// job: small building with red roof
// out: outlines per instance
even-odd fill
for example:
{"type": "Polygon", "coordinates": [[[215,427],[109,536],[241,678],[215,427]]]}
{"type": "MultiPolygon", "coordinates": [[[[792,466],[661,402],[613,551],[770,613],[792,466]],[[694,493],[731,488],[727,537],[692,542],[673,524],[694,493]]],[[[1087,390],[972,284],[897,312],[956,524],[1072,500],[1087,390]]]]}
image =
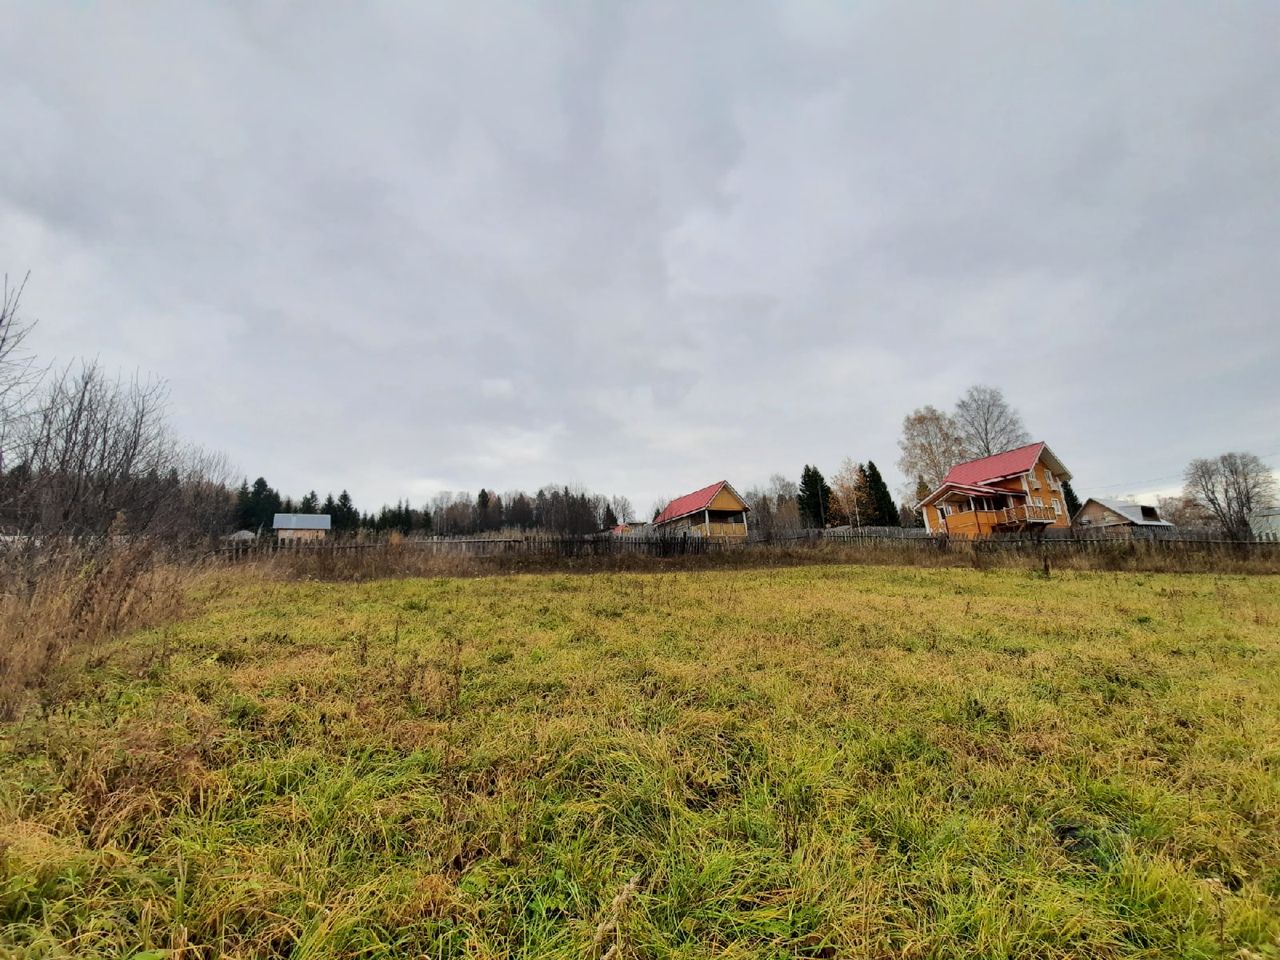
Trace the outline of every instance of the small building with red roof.
{"type": "Polygon", "coordinates": [[[746,503],[727,481],[720,481],[670,501],[653,521],[653,530],[662,535],[682,534],[729,539],[745,539],[748,533],[747,514],[749,509],[746,503]]]}
{"type": "Polygon", "coordinates": [[[633,536],[642,535],[647,532],[648,524],[636,521],[625,521],[616,525],[609,530],[610,535],[616,537],[633,536]]]}
{"type": "Polygon", "coordinates": [[[954,465],[939,486],[919,503],[929,533],[973,538],[988,537],[994,533],[1070,525],[1062,484],[1071,479],[1071,473],[1044,442],[1037,442],[989,456],[954,465]]]}

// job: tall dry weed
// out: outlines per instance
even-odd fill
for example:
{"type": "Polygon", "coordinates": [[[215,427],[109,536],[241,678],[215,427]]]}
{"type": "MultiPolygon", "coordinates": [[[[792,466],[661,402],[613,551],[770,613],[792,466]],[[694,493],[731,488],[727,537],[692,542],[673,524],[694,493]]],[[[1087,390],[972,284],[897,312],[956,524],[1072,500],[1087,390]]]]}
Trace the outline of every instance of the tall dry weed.
{"type": "Polygon", "coordinates": [[[166,561],[149,542],[107,538],[93,542],[57,540],[30,541],[10,546],[0,557],[0,706],[0,719],[13,720],[34,697],[46,708],[56,701],[55,673],[70,653],[93,649],[102,640],[120,632],[174,618],[181,612],[186,583],[197,566],[166,561]]]}

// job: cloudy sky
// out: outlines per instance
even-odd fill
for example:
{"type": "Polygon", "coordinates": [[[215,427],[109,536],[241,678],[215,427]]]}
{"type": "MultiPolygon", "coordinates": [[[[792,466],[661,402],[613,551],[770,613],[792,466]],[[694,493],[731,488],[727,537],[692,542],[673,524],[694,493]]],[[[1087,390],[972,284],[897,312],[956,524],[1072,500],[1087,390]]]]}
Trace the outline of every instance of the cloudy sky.
{"type": "Polygon", "coordinates": [[[894,486],[901,418],[921,404],[949,405],[971,382],[997,384],[1075,473],[1078,493],[1113,496],[1170,488],[1188,459],[1239,448],[1280,460],[1280,6],[1273,2],[839,3],[329,3],[15,2],[0,6],[0,272],[32,274],[25,301],[41,353],[167,377],[178,429],[288,492],[350,488],[359,506],[450,490],[574,483],[631,497],[638,507],[724,477],[743,488],[812,461],[830,473],[844,456],[878,461],[894,486]]]}

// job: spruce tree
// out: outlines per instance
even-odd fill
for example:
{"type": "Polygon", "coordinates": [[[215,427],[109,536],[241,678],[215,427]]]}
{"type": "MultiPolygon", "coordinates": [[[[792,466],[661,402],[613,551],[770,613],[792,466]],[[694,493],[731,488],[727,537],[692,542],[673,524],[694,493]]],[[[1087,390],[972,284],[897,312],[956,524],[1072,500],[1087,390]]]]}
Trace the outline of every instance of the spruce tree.
{"type": "Polygon", "coordinates": [[[1069,518],[1074,518],[1082,506],[1069,481],[1063,481],[1063,496],[1067,512],[1069,518]]]}
{"type": "Polygon", "coordinates": [[[618,525],[618,519],[611,505],[606,503],[604,510],[602,524],[604,530],[611,530],[618,525]]]}
{"type": "Polygon", "coordinates": [[[319,501],[316,493],[313,489],[302,498],[299,508],[299,512],[306,514],[314,514],[318,512],[319,506],[319,501]]]}
{"type": "Polygon", "coordinates": [[[246,477],[242,482],[236,496],[236,524],[239,529],[255,529],[257,521],[253,506],[249,485],[246,477]]]}
{"type": "Polygon", "coordinates": [[[809,528],[821,528],[826,526],[829,505],[831,498],[831,490],[817,467],[806,464],[803,470],[797,498],[797,506],[803,523],[809,528]]]}
{"type": "Polygon", "coordinates": [[[274,514],[283,510],[280,496],[262,476],[254,481],[248,497],[250,521],[248,527],[257,530],[271,530],[273,526],[274,514]]]}
{"type": "Polygon", "coordinates": [[[348,492],[344,489],[340,494],[336,504],[336,512],[338,516],[338,522],[334,524],[342,531],[353,531],[357,529],[359,522],[359,517],[348,492]]]}
{"type": "Polygon", "coordinates": [[[886,527],[899,526],[901,522],[897,507],[888,488],[874,462],[868,461],[865,467],[868,483],[868,489],[872,508],[874,525],[886,527]]]}

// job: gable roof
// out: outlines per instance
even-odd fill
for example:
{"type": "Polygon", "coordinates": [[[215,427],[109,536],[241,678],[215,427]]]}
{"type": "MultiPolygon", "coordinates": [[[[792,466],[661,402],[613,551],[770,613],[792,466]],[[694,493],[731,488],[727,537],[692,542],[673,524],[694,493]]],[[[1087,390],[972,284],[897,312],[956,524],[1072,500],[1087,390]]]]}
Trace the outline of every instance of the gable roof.
{"type": "Polygon", "coordinates": [[[1094,498],[1089,498],[1094,502],[1121,516],[1126,520],[1136,525],[1145,526],[1162,526],[1171,527],[1175,525],[1162,519],[1150,519],[1144,516],[1144,509],[1148,509],[1154,512],[1155,508],[1129,501],[1094,498]]]}
{"type": "Polygon", "coordinates": [[[993,455],[957,464],[950,469],[944,479],[943,484],[980,485],[1001,479],[1026,473],[1032,469],[1043,454],[1049,461],[1053,472],[1065,480],[1071,479],[1071,474],[1052,452],[1044,442],[1037,442],[993,455]]]}
{"type": "Polygon", "coordinates": [[[273,529],[300,530],[331,530],[331,517],[327,514],[297,514],[275,513],[273,521],[273,529]]]}
{"type": "Polygon", "coordinates": [[[708,508],[716,496],[722,489],[727,488],[743,505],[744,510],[748,509],[744,500],[725,480],[713,484],[672,500],[652,523],[657,524],[666,523],[708,508]]]}

